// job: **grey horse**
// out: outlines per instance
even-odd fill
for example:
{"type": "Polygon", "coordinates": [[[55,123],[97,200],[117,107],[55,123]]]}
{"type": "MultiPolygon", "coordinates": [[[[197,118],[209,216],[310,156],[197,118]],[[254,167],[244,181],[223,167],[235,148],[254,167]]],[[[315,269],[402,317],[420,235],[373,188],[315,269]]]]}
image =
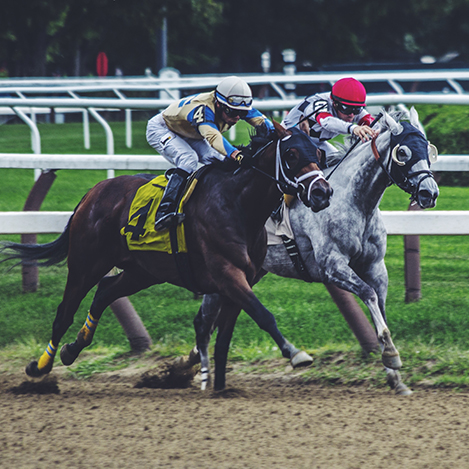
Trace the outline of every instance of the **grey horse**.
{"type": "MultiPolygon", "coordinates": [[[[400,122],[404,113],[398,113],[392,116],[385,112],[380,123],[380,134],[376,140],[357,146],[349,155],[347,145],[338,149],[339,164],[325,171],[334,189],[334,194],[329,208],[321,212],[313,213],[296,200],[291,204],[289,212],[291,226],[306,273],[301,273],[294,265],[284,245],[270,245],[261,271],[256,281],[269,272],[285,277],[295,278],[332,285],[357,295],[368,308],[377,334],[389,385],[399,395],[409,395],[412,391],[402,382],[399,370],[402,365],[398,352],[392,341],[386,319],[385,306],[388,283],[388,276],[384,261],[387,235],[378,206],[386,188],[393,183],[411,195],[421,208],[435,207],[439,191],[430,169],[430,162],[436,160],[436,148],[428,142],[419,127],[417,112],[412,108],[409,114],[410,122],[400,122]]],[[[201,360],[202,384],[203,390],[209,378],[209,364],[208,347],[211,335],[215,327],[220,327],[217,319],[222,308],[230,309],[223,297],[216,295],[205,295],[200,309],[194,321],[197,345],[188,357],[191,364],[201,360]]],[[[313,359],[304,353],[292,359],[292,366],[309,365],[313,359]]],[[[240,309],[231,312],[233,328],[240,309]]],[[[215,389],[223,389],[224,383],[215,383],[215,389]]],[[[217,342],[215,347],[224,347],[217,342]]]]}

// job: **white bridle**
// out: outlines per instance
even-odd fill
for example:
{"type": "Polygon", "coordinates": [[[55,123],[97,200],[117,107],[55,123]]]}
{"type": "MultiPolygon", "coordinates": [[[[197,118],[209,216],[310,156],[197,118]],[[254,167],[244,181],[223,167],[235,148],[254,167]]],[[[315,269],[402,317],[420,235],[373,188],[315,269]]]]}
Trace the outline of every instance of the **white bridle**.
{"type": "MultiPolygon", "coordinates": [[[[299,187],[300,183],[308,178],[316,176],[310,183],[308,187],[307,197],[309,201],[311,195],[312,187],[317,181],[321,179],[325,180],[325,178],[322,170],[314,170],[304,174],[297,178],[295,177],[293,181],[288,178],[284,171],[282,164],[280,150],[280,139],[277,144],[276,155],[276,179],[279,180],[280,174],[287,183],[288,184],[296,189],[299,187]]],[[[279,184],[277,184],[278,189],[283,192],[279,184]]],[[[289,138],[289,136],[281,140],[283,141],[289,138]]]]}

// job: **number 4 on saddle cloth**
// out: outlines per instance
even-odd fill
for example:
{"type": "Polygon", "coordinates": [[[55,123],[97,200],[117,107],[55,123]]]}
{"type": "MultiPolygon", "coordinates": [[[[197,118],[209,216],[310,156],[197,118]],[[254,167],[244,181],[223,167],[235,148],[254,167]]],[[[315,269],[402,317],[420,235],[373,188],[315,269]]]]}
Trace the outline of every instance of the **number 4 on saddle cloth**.
{"type": "MultiPolygon", "coordinates": [[[[174,231],[175,231],[177,238],[172,240],[170,236],[172,230],[155,231],[154,227],[156,211],[161,201],[168,180],[165,175],[160,175],[151,180],[147,183],[139,188],[131,204],[128,222],[121,230],[120,234],[126,237],[129,250],[158,251],[166,252],[172,254],[175,252],[187,252],[187,248],[184,233],[184,223],[179,224],[174,231]]],[[[178,212],[182,213],[183,207],[192,193],[199,179],[198,175],[198,171],[189,178],[183,195],[178,205],[178,212]]]]}

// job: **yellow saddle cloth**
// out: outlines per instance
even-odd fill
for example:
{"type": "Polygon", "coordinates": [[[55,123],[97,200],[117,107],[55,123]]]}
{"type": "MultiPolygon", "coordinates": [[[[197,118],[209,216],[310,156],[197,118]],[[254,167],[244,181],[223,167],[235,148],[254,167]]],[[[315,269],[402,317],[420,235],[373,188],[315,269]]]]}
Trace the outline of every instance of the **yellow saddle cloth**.
{"type": "MultiPolygon", "coordinates": [[[[158,232],[154,230],[155,217],[157,209],[160,203],[166,186],[168,182],[164,174],[156,177],[138,189],[130,208],[128,222],[120,231],[121,235],[126,237],[129,250],[149,250],[166,252],[172,254],[170,235],[168,229],[158,232]]],[[[181,213],[184,206],[195,187],[197,179],[191,178],[186,186],[186,191],[178,208],[178,212],[181,213]]],[[[184,224],[182,223],[177,226],[177,240],[179,252],[187,252],[184,230],[184,224]]]]}

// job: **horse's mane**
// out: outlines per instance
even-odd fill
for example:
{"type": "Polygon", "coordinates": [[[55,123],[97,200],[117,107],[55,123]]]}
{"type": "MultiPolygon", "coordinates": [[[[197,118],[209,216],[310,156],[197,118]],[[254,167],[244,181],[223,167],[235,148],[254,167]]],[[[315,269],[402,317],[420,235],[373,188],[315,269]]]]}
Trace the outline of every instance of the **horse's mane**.
{"type": "Polygon", "coordinates": [[[274,132],[270,132],[265,126],[259,126],[249,131],[250,142],[246,145],[240,145],[236,147],[246,156],[251,157],[262,147],[273,140],[274,132]]]}
{"type": "MultiPolygon", "coordinates": [[[[327,161],[327,166],[333,166],[338,163],[343,156],[348,152],[350,148],[356,141],[358,137],[349,136],[345,138],[343,143],[335,142],[334,141],[334,145],[338,151],[328,155],[327,161]]],[[[408,111],[393,111],[388,113],[394,120],[399,121],[405,118],[408,119],[409,115],[408,111]]]]}

